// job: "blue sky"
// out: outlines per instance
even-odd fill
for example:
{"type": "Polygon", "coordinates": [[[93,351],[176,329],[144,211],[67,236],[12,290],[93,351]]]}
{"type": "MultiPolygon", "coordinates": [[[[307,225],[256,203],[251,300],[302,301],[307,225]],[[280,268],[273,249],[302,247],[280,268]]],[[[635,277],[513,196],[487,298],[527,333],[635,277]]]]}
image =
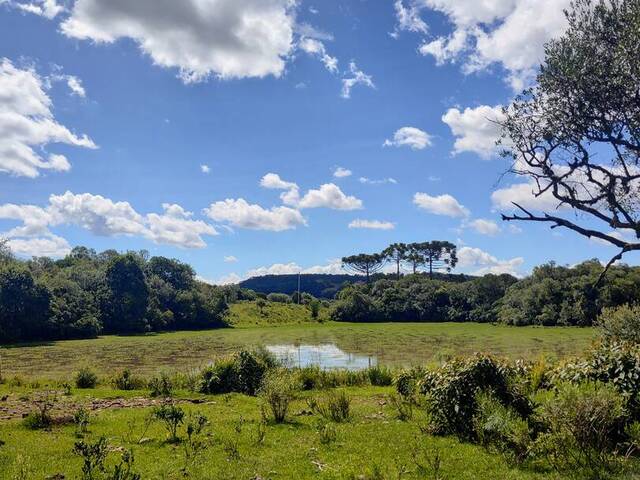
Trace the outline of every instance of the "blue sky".
{"type": "Polygon", "coordinates": [[[231,281],[258,273],[339,272],[338,258],[352,253],[378,251],[390,243],[446,239],[457,243],[461,254],[460,271],[528,273],[533,266],[550,260],[569,265],[594,256],[607,260],[616,251],[568,232],[550,232],[545,226],[525,224],[512,227],[501,223],[499,213],[530,192],[525,180],[500,176],[509,167],[493,150],[500,105],[506,104],[534,75],[544,41],[563,31],[562,0],[496,0],[485,2],[443,0],[399,1],[186,0],[179,9],[173,2],[86,0],[0,0],[0,232],[19,255],[63,255],[76,244],[101,249],[144,249],[191,263],[201,277],[213,281],[231,281]]]}

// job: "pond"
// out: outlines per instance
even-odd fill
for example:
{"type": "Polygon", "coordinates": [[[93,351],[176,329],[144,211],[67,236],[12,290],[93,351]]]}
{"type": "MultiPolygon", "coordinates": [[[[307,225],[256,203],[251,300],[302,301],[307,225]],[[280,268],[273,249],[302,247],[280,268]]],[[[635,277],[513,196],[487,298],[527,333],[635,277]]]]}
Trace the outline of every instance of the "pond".
{"type": "Polygon", "coordinates": [[[369,355],[361,355],[345,352],[333,343],[312,345],[310,344],[289,344],[267,345],[266,349],[274,355],[279,360],[289,367],[296,367],[317,366],[323,369],[338,369],[359,370],[368,368],[377,364],[377,357],[369,355]]]}

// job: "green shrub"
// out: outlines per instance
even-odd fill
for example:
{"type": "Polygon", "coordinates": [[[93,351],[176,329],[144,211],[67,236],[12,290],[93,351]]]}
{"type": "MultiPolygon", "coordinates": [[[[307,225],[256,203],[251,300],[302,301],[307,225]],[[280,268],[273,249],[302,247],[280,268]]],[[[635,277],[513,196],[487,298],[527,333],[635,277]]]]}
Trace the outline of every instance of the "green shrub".
{"type": "Polygon", "coordinates": [[[309,408],[315,413],[320,415],[324,418],[338,423],[350,420],[351,416],[350,406],[351,404],[351,400],[344,390],[338,391],[331,391],[321,398],[311,397],[308,401],[309,408]]]}
{"type": "Polygon", "coordinates": [[[90,368],[86,367],[82,367],[75,375],[75,383],[76,387],[82,389],[86,389],[95,388],[98,382],[98,377],[90,368]]]}
{"type": "Polygon", "coordinates": [[[529,402],[518,390],[513,382],[514,372],[508,365],[489,356],[476,355],[466,359],[454,360],[445,364],[440,369],[426,374],[421,383],[421,392],[427,395],[427,406],[431,416],[430,423],[432,433],[440,435],[454,434],[463,439],[473,439],[475,435],[473,424],[474,418],[478,411],[478,395],[482,392],[491,392],[501,404],[513,407],[518,414],[525,418],[531,414],[532,408],[529,402]]]}
{"type": "Polygon", "coordinates": [[[367,376],[368,374],[370,384],[374,386],[388,386],[392,385],[393,381],[393,375],[391,370],[387,367],[377,365],[367,368],[367,376]]]}
{"type": "Polygon", "coordinates": [[[34,402],[35,409],[28,414],[23,420],[23,425],[27,428],[33,430],[47,429],[52,425],[53,419],[51,412],[57,400],[56,397],[49,392],[45,392],[43,396],[34,402]]]}
{"type": "Polygon", "coordinates": [[[475,435],[479,443],[485,446],[494,448],[505,455],[508,459],[518,464],[523,462],[528,458],[533,439],[528,422],[517,414],[511,407],[505,406],[489,393],[482,393],[477,397],[478,411],[474,419],[474,425],[475,435]]]}
{"type": "Polygon", "coordinates": [[[277,361],[268,351],[261,349],[253,351],[241,351],[232,357],[220,359],[207,367],[201,372],[198,390],[202,393],[214,394],[236,392],[252,395],[256,395],[267,372],[277,366],[277,361]]]}
{"type": "Polygon", "coordinates": [[[80,437],[87,433],[90,420],[90,415],[88,411],[84,407],[80,407],[74,412],[73,419],[74,423],[76,427],[76,436],[80,437]]]}
{"type": "Polygon", "coordinates": [[[118,374],[114,377],[113,382],[114,387],[119,390],[134,390],[143,388],[144,382],[139,378],[134,376],[129,369],[124,369],[118,374]]]}
{"type": "Polygon", "coordinates": [[[168,443],[177,443],[181,440],[178,436],[178,428],[183,423],[185,414],[183,409],[173,404],[163,404],[165,405],[158,406],[153,409],[152,414],[155,419],[161,421],[166,427],[168,434],[168,443]]]}
{"type": "Polygon", "coordinates": [[[314,299],[309,302],[309,306],[311,315],[312,320],[317,320],[319,316],[321,305],[320,301],[316,299],[314,299]]]}
{"type": "Polygon", "coordinates": [[[562,364],[555,369],[552,375],[552,381],[556,384],[568,382],[576,384],[587,382],[599,382],[612,385],[615,389],[627,398],[627,408],[634,419],[640,419],[640,346],[625,344],[610,344],[608,345],[601,345],[591,350],[582,358],[562,364]]]}
{"type": "Polygon", "coordinates": [[[321,421],[318,425],[318,431],[319,439],[321,444],[326,445],[330,444],[336,441],[337,437],[337,431],[335,425],[329,422],[325,421],[321,421]]]}
{"type": "Polygon", "coordinates": [[[597,320],[596,324],[604,341],[608,343],[627,342],[635,344],[640,344],[640,305],[634,306],[625,305],[617,307],[609,308],[604,308],[597,320]]]}
{"type": "Polygon", "coordinates": [[[393,394],[388,397],[388,401],[391,406],[395,409],[397,418],[402,421],[407,421],[413,419],[413,407],[414,405],[412,397],[404,397],[400,395],[393,394]]]}
{"type": "Polygon", "coordinates": [[[73,453],[81,457],[83,462],[82,469],[82,480],[97,480],[105,471],[105,463],[108,453],[108,444],[105,437],[101,437],[94,443],[88,443],[84,441],[80,441],[76,442],[73,449],[73,453]]]}
{"type": "Polygon", "coordinates": [[[172,395],[174,386],[173,387],[173,382],[169,374],[165,372],[161,372],[160,374],[153,377],[149,380],[148,385],[149,390],[152,397],[169,397],[172,395]]]}
{"type": "Polygon", "coordinates": [[[403,370],[396,374],[392,381],[398,394],[405,399],[411,399],[415,397],[418,392],[418,385],[420,380],[424,378],[426,374],[426,370],[420,367],[415,367],[408,370],[403,370]]]}
{"type": "Polygon", "coordinates": [[[534,453],[547,459],[550,465],[564,475],[570,475],[576,478],[587,478],[598,479],[605,478],[620,468],[620,462],[616,454],[623,436],[625,423],[627,419],[622,396],[611,386],[595,383],[585,383],[581,385],[561,385],[557,395],[542,405],[540,414],[548,430],[539,436],[534,445],[534,453]]]}
{"type": "Polygon", "coordinates": [[[281,293],[269,293],[267,296],[267,300],[271,302],[278,303],[291,303],[291,298],[289,295],[281,293]]]}
{"type": "Polygon", "coordinates": [[[292,374],[284,370],[273,370],[265,377],[260,391],[260,395],[267,404],[276,423],[283,423],[286,419],[290,404],[294,400],[297,389],[297,385],[292,374]]]}

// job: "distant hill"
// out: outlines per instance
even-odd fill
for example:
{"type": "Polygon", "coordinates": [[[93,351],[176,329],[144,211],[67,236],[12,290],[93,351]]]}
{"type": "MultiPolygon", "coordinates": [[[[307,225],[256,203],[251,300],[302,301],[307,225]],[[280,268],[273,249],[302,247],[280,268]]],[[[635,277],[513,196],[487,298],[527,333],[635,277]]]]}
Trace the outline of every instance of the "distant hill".
{"type": "MultiPolygon", "coordinates": [[[[335,295],[342,287],[346,283],[365,282],[365,276],[342,274],[301,274],[300,291],[309,293],[318,298],[334,299],[335,295]]],[[[297,291],[298,285],[298,274],[291,274],[289,275],[270,275],[255,277],[240,282],[240,287],[250,289],[258,292],[267,294],[272,293],[285,293],[290,295],[297,291]]],[[[434,273],[434,279],[456,282],[461,282],[469,280],[474,277],[462,274],[450,274],[434,273]]],[[[374,276],[374,280],[386,277],[380,274],[374,276]]],[[[395,278],[395,275],[388,275],[389,278],[395,278]]]]}

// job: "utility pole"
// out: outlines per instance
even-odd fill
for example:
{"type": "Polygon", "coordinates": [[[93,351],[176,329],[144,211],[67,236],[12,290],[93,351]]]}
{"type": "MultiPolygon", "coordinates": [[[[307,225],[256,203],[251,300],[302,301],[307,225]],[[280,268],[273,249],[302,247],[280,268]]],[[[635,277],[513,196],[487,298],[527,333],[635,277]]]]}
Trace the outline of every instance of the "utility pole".
{"type": "Polygon", "coordinates": [[[301,284],[301,271],[299,271],[298,276],[298,285],[297,289],[298,295],[298,305],[302,304],[301,303],[301,294],[300,290],[301,284]]]}

